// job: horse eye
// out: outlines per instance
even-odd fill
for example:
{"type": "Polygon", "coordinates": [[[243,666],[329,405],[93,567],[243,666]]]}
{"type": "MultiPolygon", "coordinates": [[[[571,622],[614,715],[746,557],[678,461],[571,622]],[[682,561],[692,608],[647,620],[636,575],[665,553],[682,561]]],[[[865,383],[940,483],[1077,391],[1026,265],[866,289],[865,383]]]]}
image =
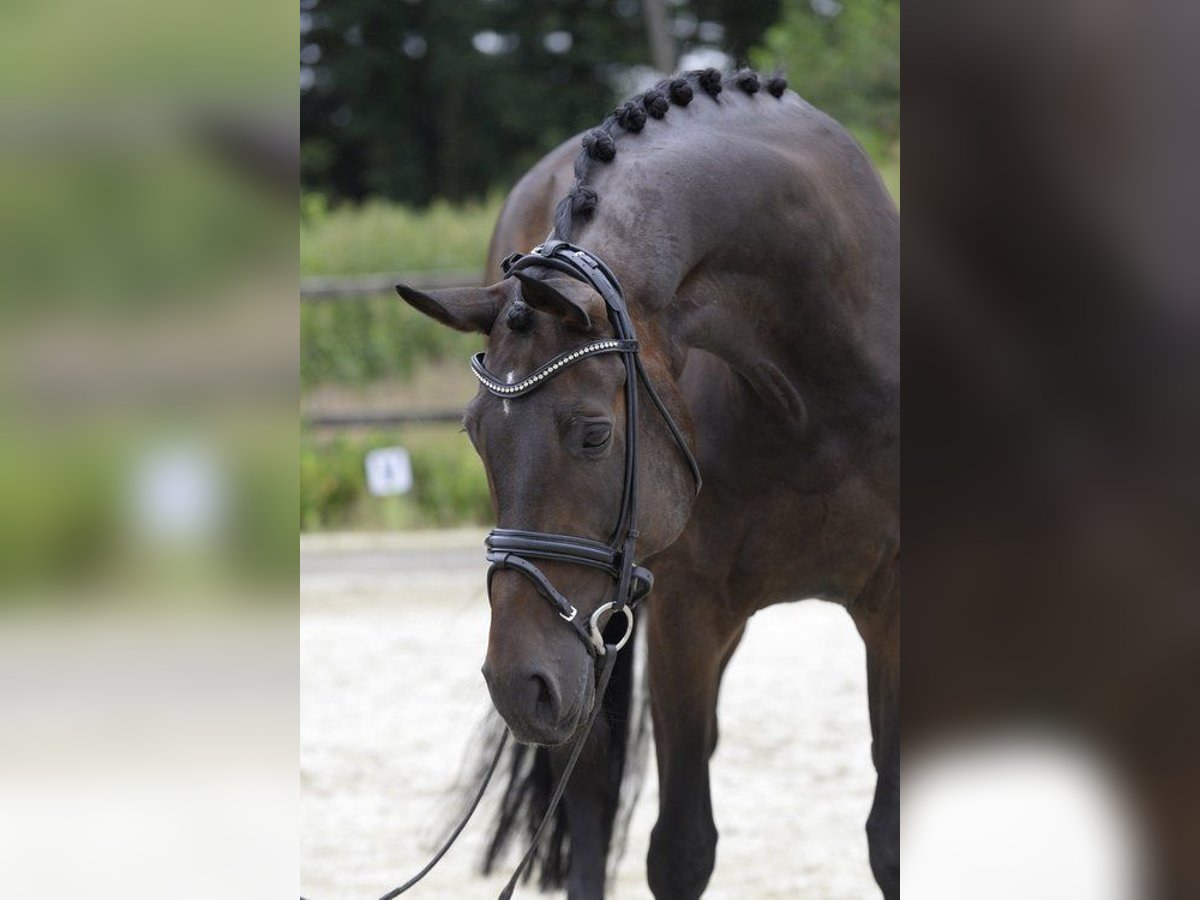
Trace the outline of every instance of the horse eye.
{"type": "Polygon", "coordinates": [[[611,436],[611,428],[609,425],[599,424],[589,426],[585,429],[583,437],[583,447],[586,449],[596,449],[601,448],[607,444],[611,436]]]}

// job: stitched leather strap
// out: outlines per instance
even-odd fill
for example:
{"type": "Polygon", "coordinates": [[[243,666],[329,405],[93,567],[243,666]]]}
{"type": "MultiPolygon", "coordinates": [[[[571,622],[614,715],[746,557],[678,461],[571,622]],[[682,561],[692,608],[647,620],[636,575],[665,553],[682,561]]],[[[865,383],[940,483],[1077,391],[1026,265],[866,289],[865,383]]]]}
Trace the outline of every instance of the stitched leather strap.
{"type": "Polygon", "coordinates": [[[534,558],[588,565],[605,570],[615,578],[618,571],[618,554],[613,548],[600,542],[574,536],[496,528],[485,537],[485,546],[489,552],[494,551],[516,553],[534,558]]]}

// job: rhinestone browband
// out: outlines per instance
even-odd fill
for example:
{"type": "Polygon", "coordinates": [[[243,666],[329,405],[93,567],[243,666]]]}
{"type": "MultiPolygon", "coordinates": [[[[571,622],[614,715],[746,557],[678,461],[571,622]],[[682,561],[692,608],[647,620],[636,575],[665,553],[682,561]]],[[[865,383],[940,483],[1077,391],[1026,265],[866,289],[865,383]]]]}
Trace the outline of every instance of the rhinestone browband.
{"type": "Polygon", "coordinates": [[[566,366],[585,358],[601,354],[618,352],[633,353],[638,351],[638,342],[634,340],[603,339],[574,349],[559,355],[522,380],[511,384],[500,381],[483,364],[484,353],[480,352],[472,356],[471,363],[472,371],[483,387],[495,395],[507,397],[522,395],[531,391],[543,383],[548,378],[566,366]]]}

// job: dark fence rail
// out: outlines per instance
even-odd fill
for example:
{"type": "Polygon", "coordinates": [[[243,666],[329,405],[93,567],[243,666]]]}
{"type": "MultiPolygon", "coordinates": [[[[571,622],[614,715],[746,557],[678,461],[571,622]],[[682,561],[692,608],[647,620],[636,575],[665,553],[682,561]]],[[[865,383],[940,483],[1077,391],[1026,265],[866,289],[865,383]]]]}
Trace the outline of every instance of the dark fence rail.
{"type": "Polygon", "coordinates": [[[310,411],[303,416],[302,423],[306,428],[336,430],[362,428],[382,429],[425,424],[457,424],[461,422],[462,408],[421,411],[357,411],[351,410],[331,412],[310,411]]]}
{"type": "Polygon", "coordinates": [[[302,278],[300,284],[300,298],[305,301],[352,300],[392,292],[396,283],[404,283],[419,289],[431,289],[477,285],[483,284],[483,271],[476,269],[446,269],[417,272],[383,273],[349,276],[323,276],[302,278]]]}

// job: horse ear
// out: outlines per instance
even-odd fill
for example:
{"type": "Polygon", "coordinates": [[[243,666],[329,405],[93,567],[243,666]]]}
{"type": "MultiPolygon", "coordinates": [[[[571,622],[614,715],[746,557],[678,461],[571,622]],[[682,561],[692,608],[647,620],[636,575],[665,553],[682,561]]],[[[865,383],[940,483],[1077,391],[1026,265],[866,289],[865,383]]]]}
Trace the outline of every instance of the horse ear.
{"type": "Polygon", "coordinates": [[[420,312],[452,328],[463,331],[489,333],[499,312],[503,293],[499,285],[483,288],[455,288],[424,292],[403,284],[396,284],[396,290],[400,297],[420,312]]]}
{"type": "Polygon", "coordinates": [[[592,330],[591,314],[600,312],[597,306],[602,304],[597,295],[581,283],[571,278],[555,279],[553,283],[536,279],[526,273],[518,271],[514,275],[520,281],[522,297],[529,306],[562,318],[570,325],[581,331],[587,332],[592,330]]]}

